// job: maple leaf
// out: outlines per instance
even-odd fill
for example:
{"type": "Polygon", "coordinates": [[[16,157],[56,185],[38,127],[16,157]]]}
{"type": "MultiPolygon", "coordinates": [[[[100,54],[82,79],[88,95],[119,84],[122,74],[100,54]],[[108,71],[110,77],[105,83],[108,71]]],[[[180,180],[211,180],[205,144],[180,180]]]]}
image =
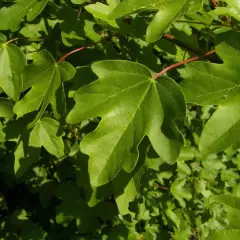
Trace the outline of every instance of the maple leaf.
{"type": "Polygon", "coordinates": [[[24,97],[17,102],[14,107],[14,113],[17,113],[18,118],[23,116],[25,114],[40,109],[36,117],[32,123],[28,126],[31,127],[39,120],[49,104],[54,99],[56,91],[59,88],[62,81],[67,80],[73,77],[75,73],[75,68],[70,64],[66,62],[62,62],[59,64],[57,64],[49,52],[45,50],[43,50],[33,55],[34,62],[26,66],[22,74],[23,80],[23,91],[31,88],[24,97]]]}
{"type": "Polygon", "coordinates": [[[17,101],[19,97],[22,90],[22,81],[21,74],[23,70],[27,63],[24,55],[20,48],[13,44],[7,44],[3,42],[1,43],[0,41],[0,86],[7,95],[14,100],[17,101]]]}
{"type": "Polygon", "coordinates": [[[231,146],[235,149],[240,146],[239,134],[240,134],[239,128],[240,124],[240,110],[239,106],[240,90],[239,70],[240,52],[239,45],[240,37],[240,33],[234,33],[230,31],[226,33],[218,35],[218,41],[219,43],[216,48],[217,53],[223,61],[223,64],[218,64],[203,62],[195,62],[186,66],[186,73],[184,73],[185,79],[181,84],[181,86],[188,102],[195,103],[201,105],[219,105],[218,109],[212,116],[205,126],[200,141],[200,149],[204,152],[219,152],[231,146]]]}
{"type": "Polygon", "coordinates": [[[148,136],[155,150],[163,159],[169,163],[174,163],[179,153],[182,143],[182,137],[175,124],[175,120],[184,118],[185,114],[185,101],[182,92],[178,86],[173,80],[164,78],[157,82],[152,79],[150,70],[146,67],[140,64],[126,61],[103,61],[92,64],[92,69],[100,79],[77,90],[74,96],[76,104],[72,111],[68,114],[67,122],[72,124],[81,122],[92,117],[103,117],[97,129],[85,137],[81,143],[81,150],[90,156],[89,167],[90,178],[92,185],[99,186],[111,181],[118,173],[123,168],[126,172],[130,172],[135,168],[138,158],[138,146],[146,134],[148,136]],[[164,110],[167,110],[165,115],[164,119],[164,110]]]}

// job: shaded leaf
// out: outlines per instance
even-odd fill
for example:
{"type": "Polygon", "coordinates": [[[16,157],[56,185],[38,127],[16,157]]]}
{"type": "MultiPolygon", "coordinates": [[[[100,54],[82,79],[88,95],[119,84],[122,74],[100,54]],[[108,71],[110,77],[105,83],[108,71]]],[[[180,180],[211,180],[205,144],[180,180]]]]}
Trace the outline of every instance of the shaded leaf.
{"type": "Polygon", "coordinates": [[[8,99],[4,98],[1,98],[0,96],[0,117],[2,117],[10,119],[12,118],[14,114],[13,111],[13,104],[14,106],[13,102],[8,99]]]}
{"type": "Polygon", "coordinates": [[[182,207],[186,207],[186,204],[184,199],[189,200],[192,198],[192,194],[191,194],[189,189],[184,187],[186,182],[186,179],[177,179],[172,183],[171,188],[171,192],[173,196],[177,199],[182,207]]]}
{"type": "Polygon", "coordinates": [[[17,146],[14,153],[15,158],[14,165],[14,171],[17,177],[21,177],[24,173],[26,173],[31,165],[39,160],[40,153],[40,149],[38,148],[34,148],[30,146],[29,145],[29,132],[25,129],[21,129],[24,130],[21,134],[17,143],[17,146]]]}
{"type": "Polygon", "coordinates": [[[153,18],[147,29],[146,36],[146,40],[149,42],[154,42],[158,40],[163,34],[166,30],[177,18],[186,13],[191,13],[196,12],[201,9],[202,5],[202,1],[196,0],[138,0],[125,0],[117,5],[115,9],[109,14],[109,18],[113,19],[121,17],[137,11],[146,11],[151,10],[155,11],[158,10],[157,14],[153,18]]]}
{"type": "Polygon", "coordinates": [[[24,91],[31,88],[23,98],[18,101],[14,107],[14,112],[17,114],[18,118],[21,117],[27,113],[40,109],[38,113],[33,122],[29,124],[29,127],[32,127],[41,117],[49,104],[53,99],[55,95],[56,90],[60,87],[62,81],[67,80],[75,74],[75,70],[70,64],[66,63],[62,63],[57,65],[50,53],[45,50],[43,50],[33,55],[34,60],[32,64],[26,66],[23,72],[23,89],[24,91]]]}
{"type": "Polygon", "coordinates": [[[48,118],[43,118],[37,122],[30,134],[29,144],[30,146],[39,148],[43,146],[48,152],[56,156],[57,157],[62,157],[64,154],[64,144],[61,136],[57,136],[57,133],[59,129],[59,123],[56,121],[52,119],[48,118]]]}
{"type": "Polygon", "coordinates": [[[14,100],[17,101],[21,92],[22,88],[22,81],[21,74],[23,70],[26,65],[26,60],[24,55],[20,48],[19,49],[16,45],[10,44],[0,43],[0,86],[7,95],[14,100]]]}

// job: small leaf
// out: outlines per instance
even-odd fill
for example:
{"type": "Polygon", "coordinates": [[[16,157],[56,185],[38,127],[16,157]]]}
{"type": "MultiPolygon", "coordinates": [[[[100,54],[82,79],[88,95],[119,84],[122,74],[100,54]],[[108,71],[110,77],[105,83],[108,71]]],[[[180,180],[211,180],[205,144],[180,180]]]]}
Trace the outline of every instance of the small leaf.
{"type": "Polygon", "coordinates": [[[28,141],[29,143],[29,132],[27,129],[23,128],[17,143],[17,146],[14,153],[15,158],[14,165],[14,171],[17,177],[21,177],[27,171],[31,165],[39,160],[40,154],[40,149],[38,148],[34,148],[30,146],[29,147],[28,141]]]}
{"type": "Polygon", "coordinates": [[[56,121],[52,119],[48,118],[44,118],[40,120],[39,120],[33,129],[30,134],[29,144],[30,146],[39,148],[43,146],[48,152],[54,155],[59,158],[63,156],[64,154],[64,144],[61,136],[57,136],[57,133],[59,129],[59,123],[56,121]]]}
{"type": "Polygon", "coordinates": [[[92,4],[90,4],[85,7],[86,10],[94,16],[94,17],[105,21],[110,25],[116,28],[119,28],[115,20],[110,20],[109,21],[108,16],[112,9],[113,8],[105,4],[97,2],[98,3],[92,4]]]}
{"type": "Polygon", "coordinates": [[[14,114],[13,111],[13,102],[8,99],[4,98],[1,98],[0,96],[0,117],[2,117],[10,119],[12,118],[14,114]]]}
{"type": "Polygon", "coordinates": [[[64,61],[58,64],[59,68],[59,70],[61,77],[62,81],[67,81],[73,78],[76,73],[76,69],[69,63],[64,61]]]}
{"type": "Polygon", "coordinates": [[[24,55],[20,48],[19,49],[16,45],[10,44],[1,44],[0,42],[0,86],[7,95],[14,100],[17,101],[22,90],[22,81],[21,74],[23,70],[26,65],[26,60],[24,55]]]}
{"type": "Polygon", "coordinates": [[[144,140],[139,147],[140,151],[140,159],[138,164],[132,173],[128,174],[122,170],[118,175],[113,181],[114,194],[118,209],[120,213],[120,214],[125,215],[131,213],[129,210],[129,203],[133,201],[137,195],[140,189],[140,184],[141,178],[145,171],[144,160],[145,158],[145,154],[147,146],[148,146],[144,140]]]}
{"type": "Polygon", "coordinates": [[[179,201],[180,205],[184,208],[186,207],[186,203],[185,203],[184,199],[189,200],[192,198],[192,194],[191,194],[189,189],[185,188],[184,186],[186,182],[186,179],[177,179],[172,183],[171,188],[171,192],[174,197],[179,201]]]}
{"type": "Polygon", "coordinates": [[[173,2],[167,4],[169,5],[163,5],[158,12],[154,17],[149,25],[147,29],[146,36],[146,40],[149,42],[154,42],[161,38],[166,29],[180,16],[183,14],[188,3],[188,1],[184,0],[176,0],[173,2]]]}
{"type": "Polygon", "coordinates": [[[40,109],[40,110],[35,118],[32,123],[28,124],[31,128],[41,117],[46,109],[48,105],[53,99],[57,90],[60,86],[62,81],[67,80],[72,77],[75,73],[75,69],[68,63],[64,63],[57,65],[50,53],[45,50],[43,50],[33,55],[33,63],[25,67],[22,75],[23,77],[23,89],[24,91],[31,88],[23,98],[18,101],[14,107],[14,112],[17,114],[18,118],[21,117],[27,113],[40,109]]]}

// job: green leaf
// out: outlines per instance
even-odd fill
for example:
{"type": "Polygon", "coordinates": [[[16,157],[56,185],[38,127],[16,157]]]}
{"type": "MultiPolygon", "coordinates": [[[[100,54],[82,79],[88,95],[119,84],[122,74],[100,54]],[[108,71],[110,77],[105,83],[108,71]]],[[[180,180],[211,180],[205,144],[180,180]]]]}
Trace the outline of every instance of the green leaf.
{"type": "Polygon", "coordinates": [[[216,16],[224,15],[228,15],[233,17],[239,21],[240,19],[240,8],[238,0],[225,0],[225,2],[230,6],[224,7],[220,7],[216,8],[212,11],[210,13],[211,15],[216,16]]]}
{"type": "Polygon", "coordinates": [[[220,106],[217,110],[212,116],[205,126],[200,139],[199,147],[202,152],[219,152],[224,150],[230,146],[235,149],[239,148],[240,144],[239,134],[240,134],[239,128],[240,124],[240,110],[239,101],[237,100],[234,102],[224,106],[220,106]]]}
{"type": "Polygon", "coordinates": [[[6,30],[10,29],[14,31],[18,30],[20,22],[23,20],[26,15],[27,15],[28,20],[31,21],[39,15],[46,5],[49,0],[30,0],[32,1],[26,0],[17,0],[9,7],[2,7],[0,10],[0,30],[6,30]]]}
{"type": "Polygon", "coordinates": [[[0,117],[2,117],[10,119],[12,118],[14,114],[13,111],[13,104],[14,106],[13,102],[8,99],[0,97],[0,117]]]}
{"type": "Polygon", "coordinates": [[[203,152],[219,152],[231,146],[235,149],[240,146],[239,133],[239,128],[240,120],[238,100],[240,96],[239,85],[240,87],[239,75],[240,73],[238,64],[240,52],[239,44],[238,43],[240,39],[240,34],[235,32],[234,34],[233,31],[218,35],[218,42],[221,42],[216,46],[217,53],[223,61],[223,64],[217,64],[202,62],[196,62],[188,65],[186,68],[187,75],[181,86],[185,94],[187,102],[197,103],[202,105],[211,104],[216,104],[220,105],[216,112],[212,116],[205,126],[200,139],[200,150],[203,152]]]}
{"type": "Polygon", "coordinates": [[[225,194],[227,195],[214,195],[210,197],[211,202],[219,202],[223,204],[227,205],[235,209],[240,210],[240,197],[238,197],[234,195],[230,194],[225,194]]]}
{"type": "Polygon", "coordinates": [[[61,224],[65,227],[67,227],[72,221],[76,222],[75,224],[77,225],[78,229],[81,233],[86,233],[91,230],[96,229],[98,226],[98,221],[96,217],[94,216],[94,212],[93,208],[88,207],[88,205],[81,199],[79,189],[74,183],[71,182],[65,183],[60,184],[57,190],[56,195],[61,198],[62,202],[61,204],[55,207],[56,211],[56,223],[61,224]]]}
{"type": "MultiPolygon", "coordinates": [[[[72,124],[81,122],[92,117],[103,117],[97,129],[85,137],[81,143],[81,150],[90,156],[89,165],[89,170],[91,185],[98,186],[105,184],[113,179],[122,168],[127,172],[131,172],[136,165],[138,158],[138,146],[145,135],[148,136],[156,152],[167,162],[172,163],[176,160],[176,153],[172,153],[168,150],[172,148],[171,140],[160,131],[163,120],[163,113],[161,101],[161,89],[166,87],[167,85],[156,82],[151,78],[151,72],[144,66],[136,63],[125,61],[102,61],[92,65],[93,70],[100,79],[76,91],[74,97],[76,105],[67,117],[67,122],[72,124]]],[[[174,103],[173,99],[178,98],[175,94],[182,95],[181,91],[173,88],[167,94],[174,96],[169,99],[174,103]]],[[[163,132],[172,133],[172,131],[168,130],[167,123],[163,132]]],[[[173,108],[171,113],[176,114],[171,102],[168,104],[173,108]]]]}
{"type": "Polygon", "coordinates": [[[180,151],[183,145],[184,140],[182,135],[178,127],[178,123],[183,122],[186,116],[186,107],[185,100],[184,96],[177,83],[175,83],[171,78],[160,77],[157,86],[161,101],[164,112],[164,120],[161,129],[164,134],[161,134],[159,137],[161,145],[165,146],[161,151],[162,155],[166,159],[167,158],[172,159],[167,163],[173,163],[175,158],[176,160],[180,153],[180,151]]]}
{"type": "Polygon", "coordinates": [[[147,145],[144,143],[147,141],[143,141],[141,145],[140,146],[140,157],[138,165],[136,167],[133,172],[129,174],[123,171],[121,171],[118,175],[113,181],[114,194],[116,203],[120,214],[125,215],[131,213],[129,210],[129,203],[133,201],[137,195],[140,189],[140,184],[141,178],[145,171],[144,161],[144,157],[147,145]]]}
{"type": "Polygon", "coordinates": [[[0,33],[0,43],[5,43],[7,40],[7,38],[4,34],[0,33]]]}
{"type": "Polygon", "coordinates": [[[21,177],[24,173],[26,173],[30,166],[34,163],[38,161],[40,156],[40,149],[38,148],[34,148],[30,146],[29,145],[29,134],[27,130],[26,129],[24,130],[26,131],[21,134],[17,143],[17,146],[14,153],[15,158],[14,165],[14,171],[17,177],[21,177]]]}
{"type": "Polygon", "coordinates": [[[184,187],[186,182],[186,179],[177,179],[172,183],[171,188],[171,192],[174,197],[179,201],[180,205],[184,208],[186,207],[186,203],[184,199],[189,200],[192,198],[192,194],[191,194],[189,189],[184,187]]]}
{"type": "Polygon", "coordinates": [[[72,8],[68,7],[64,7],[59,13],[59,18],[64,20],[62,21],[60,25],[63,44],[69,47],[72,46],[87,45],[88,41],[87,42],[86,38],[90,39],[95,42],[99,41],[101,39],[101,35],[96,32],[95,29],[95,23],[86,11],[81,11],[79,12],[72,8]]]}
{"type": "Polygon", "coordinates": [[[161,6],[160,10],[158,12],[153,18],[147,29],[146,36],[146,40],[149,42],[154,42],[160,38],[161,38],[166,29],[180,16],[185,12],[185,8],[189,5],[189,1],[183,0],[176,0],[174,1],[169,3],[161,6]]]}
{"type": "Polygon", "coordinates": [[[19,49],[16,45],[10,44],[0,43],[0,86],[7,95],[14,100],[17,101],[21,92],[22,88],[22,81],[21,74],[23,70],[26,65],[26,60],[24,55],[20,48],[19,49]]]}
{"type": "Polygon", "coordinates": [[[105,21],[110,25],[116,28],[119,28],[115,20],[109,20],[108,17],[109,14],[113,8],[105,4],[97,2],[98,3],[92,4],[90,4],[85,7],[86,10],[94,16],[94,17],[105,21]]]}
{"type": "Polygon", "coordinates": [[[47,4],[49,0],[39,0],[41,1],[37,0],[39,1],[35,1],[34,6],[33,4],[32,8],[30,8],[28,13],[27,14],[27,20],[30,21],[34,20],[43,10],[47,4]]]}
{"type": "Polygon", "coordinates": [[[166,30],[177,18],[186,13],[191,13],[196,12],[201,9],[202,5],[202,1],[197,0],[125,0],[118,5],[117,5],[115,9],[109,14],[109,18],[113,19],[118,18],[137,11],[158,10],[157,14],[153,18],[153,19],[147,29],[146,36],[146,40],[149,42],[154,42],[158,40],[163,34],[166,30]]]}
{"type": "Polygon", "coordinates": [[[207,238],[207,240],[238,240],[240,237],[240,230],[226,229],[228,230],[221,230],[215,231],[211,231],[210,235],[207,238]]]}
{"type": "Polygon", "coordinates": [[[234,208],[229,207],[227,210],[227,218],[229,222],[229,227],[233,229],[240,229],[240,210],[232,209],[234,208]]]}
{"type": "Polygon", "coordinates": [[[39,148],[43,146],[48,152],[54,155],[59,158],[64,156],[64,144],[62,138],[62,137],[57,135],[59,128],[60,124],[56,121],[52,119],[48,118],[43,118],[37,122],[30,134],[29,145],[33,147],[39,148]]]}
{"type": "Polygon", "coordinates": [[[5,133],[1,130],[3,129],[2,124],[0,121],[0,143],[5,141],[5,133]]]}
{"type": "Polygon", "coordinates": [[[59,70],[61,77],[62,81],[67,81],[73,78],[76,72],[76,70],[70,63],[66,62],[61,62],[57,65],[59,66],[59,70]]]}
{"type": "Polygon", "coordinates": [[[60,86],[62,81],[67,80],[72,77],[75,73],[74,68],[70,64],[66,63],[62,63],[57,65],[50,53],[45,50],[43,50],[33,55],[33,63],[25,67],[22,75],[23,79],[23,89],[24,91],[31,88],[23,98],[15,104],[14,109],[14,113],[16,113],[18,118],[21,117],[27,113],[40,109],[40,110],[35,118],[32,123],[29,124],[29,128],[30,127],[34,126],[41,117],[49,104],[53,99],[57,90],[60,86]]]}
{"type": "Polygon", "coordinates": [[[240,71],[237,63],[240,59],[240,49],[238,43],[240,40],[240,34],[235,32],[230,31],[230,32],[225,33],[218,36],[220,43],[216,47],[217,54],[220,56],[224,63],[222,64],[218,64],[203,62],[194,62],[186,65],[186,72],[184,75],[184,81],[180,84],[185,94],[187,102],[195,103],[202,105],[224,104],[225,102],[230,100],[239,94],[239,88],[240,84],[239,77],[240,71]]]}

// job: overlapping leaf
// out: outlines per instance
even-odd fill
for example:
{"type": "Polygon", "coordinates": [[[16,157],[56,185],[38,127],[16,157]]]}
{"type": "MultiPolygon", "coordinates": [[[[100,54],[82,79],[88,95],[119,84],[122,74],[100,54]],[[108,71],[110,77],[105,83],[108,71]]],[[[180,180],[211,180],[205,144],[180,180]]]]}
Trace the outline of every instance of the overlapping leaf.
{"type": "Polygon", "coordinates": [[[112,10],[120,1],[118,0],[108,0],[108,5],[98,2],[94,4],[90,4],[85,7],[86,10],[92,14],[93,14],[93,16],[97,18],[105,21],[110,25],[116,28],[118,28],[118,26],[115,20],[109,20],[108,17],[109,14],[112,10]]]}
{"type": "Polygon", "coordinates": [[[238,63],[240,59],[240,51],[239,47],[240,33],[227,32],[219,36],[219,43],[216,48],[218,54],[224,62],[223,64],[216,64],[204,62],[196,62],[188,65],[186,68],[187,76],[186,74],[185,79],[181,85],[188,102],[196,103],[202,105],[210,104],[211,105],[217,104],[221,106],[218,109],[207,123],[203,131],[200,142],[200,150],[207,152],[219,152],[230,146],[237,149],[240,145],[239,135],[240,117],[239,113],[240,85],[239,75],[240,73],[238,63]]]}
{"type": "Polygon", "coordinates": [[[147,135],[157,153],[167,162],[172,163],[175,161],[179,153],[182,140],[174,130],[169,130],[174,122],[170,119],[178,119],[180,111],[184,117],[185,103],[183,95],[177,85],[170,79],[161,79],[163,83],[154,81],[151,77],[151,73],[148,68],[140,64],[126,61],[102,61],[92,65],[93,70],[100,79],[86,86],[79,89],[74,96],[76,104],[72,111],[68,114],[67,122],[72,124],[81,122],[92,117],[103,117],[97,129],[85,137],[81,143],[81,147],[82,151],[90,156],[89,165],[89,171],[91,184],[95,186],[100,186],[112,180],[122,168],[127,172],[131,172],[136,165],[138,158],[138,146],[145,135],[147,135]],[[164,123],[164,115],[163,110],[168,105],[169,113],[172,117],[166,117],[168,123],[164,123]],[[162,101],[164,91],[168,98],[166,102],[162,101]],[[178,105],[182,107],[176,111],[178,105]],[[168,89],[164,89],[167,85],[168,89]]]}
{"type": "Polygon", "coordinates": [[[29,145],[33,147],[40,148],[43,146],[48,152],[60,158],[64,155],[64,144],[62,138],[62,137],[57,135],[59,128],[59,123],[53,119],[49,118],[42,118],[34,127],[30,134],[29,143],[29,145]]]}
{"type": "Polygon", "coordinates": [[[208,237],[207,236],[207,240],[238,240],[240,237],[240,230],[238,229],[225,229],[227,230],[212,231],[208,237]]]}
{"type": "Polygon", "coordinates": [[[43,50],[33,55],[33,63],[25,67],[22,75],[23,79],[23,91],[31,88],[23,98],[18,101],[14,107],[14,111],[18,117],[21,117],[27,113],[40,109],[34,121],[29,125],[32,126],[39,120],[46,109],[49,103],[54,99],[56,91],[59,88],[62,81],[67,80],[74,76],[75,72],[75,68],[71,65],[69,63],[63,62],[57,65],[50,53],[45,50],[43,50]]]}
{"type": "Polygon", "coordinates": [[[7,44],[3,42],[0,41],[0,86],[7,95],[14,100],[17,101],[21,92],[22,88],[22,81],[21,74],[23,70],[26,65],[26,60],[24,55],[20,48],[13,44],[7,44]]]}
{"type": "Polygon", "coordinates": [[[1,98],[0,96],[0,117],[8,118],[8,119],[12,118],[14,114],[13,111],[13,102],[8,99],[4,98],[1,98]]]}
{"type": "Polygon", "coordinates": [[[214,16],[225,15],[231,16],[240,21],[240,5],[238,0],[225,0],[225,2],[229,5],[227,6],[219,6],[211,12],[209,13],[214,16]]]}
{"type": "MultiPolygon", "coordinates": [[[[41,147],[43,147],[51,154],[59,158],[64,156],[64,144],[61,136],[58,136],[59,124],[56,120],[48,118],[42,118],[34,127],[30,132],[25,123],[21,121],[22,127],[19,123],[20,128],[18,133],[15,128],[15,135],[20,133],[17,141],[17,145],[16,149],[14,153],[15,157],[14,166],[14,170],[17,177],[19,177],[23,175],[33,163],[39,161],[41,147]]],[[[13,127],[11,123],[5,131],[9,133],[13,127]]],[[[8,138],[10,135],[8,133],[8,138]]]]}
{"type": "Polygon", "coordinates": [[[40,156],[40,148],[34,148],[29,146],[29,133],[25,128],[25,132],[21,134],[17,143],[17,146],[14,153],[15,158],[14,165],[14,171],[17,177],[21,177],[24,173],[26,173],[30,166],[34,163],[38,161],[40,156]]]}
{"type": "Polygon", "coordinates": [[[118,18],[137,11],[150,10],[158,11],[149,25],[147,29],[146,36],[146,40],[149,42],[154,42],[160,38],[164,32],[176,19],[184,14],[196,12],[201,9],[202,5],[202,1],[198,0],[124,0],[109,14],[109,18],[118,18]]]}
{"type": "Polygon", "coordinates": [[[223,240],[228,239],[230,240],[235,239],[239,239],[240,235],[239,223],[237,222],[236,221],[239,215],[240,205],[240,198],[234,195],[230,194],[225,194],[227,195],[213,195],[209,198],[211,203],[216,202],[218,202],[228,206],[227,213],[227,215],[230,225],[231,228],[228,229],[211,231],[209,237],[206,239],[211,240],[223,240]]]}
{"type": "Polygon", "coordinates": [[[27,15],[27,21],[31,21],[37,17],[42,11],[45,7],[49,0],[17,0],[9,7],[4,7],[0,9],[0,30],[6,30],[11,29],[12,31],[16,31],[19,27],[20,22],[23,20],[26,15],[27,15]]]}

